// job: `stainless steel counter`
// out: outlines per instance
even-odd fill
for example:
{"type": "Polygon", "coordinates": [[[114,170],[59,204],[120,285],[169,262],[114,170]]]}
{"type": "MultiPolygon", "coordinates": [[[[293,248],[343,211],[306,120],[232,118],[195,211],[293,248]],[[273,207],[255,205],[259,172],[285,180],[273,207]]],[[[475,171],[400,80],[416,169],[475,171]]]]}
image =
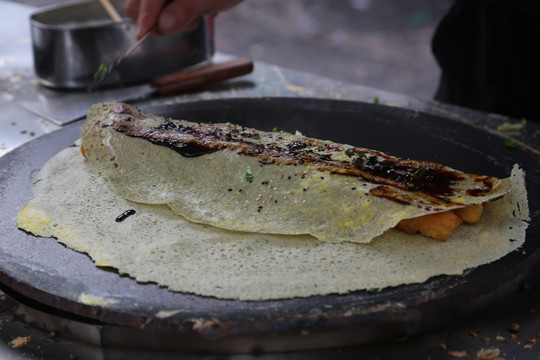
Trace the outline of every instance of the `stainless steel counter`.
{"type": "MultiPolygon", "coordinates": [[[[190,93],[166,97],[152,97],[147,86],[143,85],[93,94],[55,91],[40,86],[33,73],[28,19],[32,9],[15,3],[0,1],[0,25],[3,35],[0,39],[0,156],[25,143],[45,134],[61,128],[64,124],[82,119],[90,104],[106,99],[127,100],[140,105],[166,105],[199,100],[246,97],[301,97],[337,99],[373,102],[412,109],[454,119],[493,132],[504,123],[521,124],[521,119],[513,119],[433,102],[427,102],[363,86],[340,82],[263,63],[256,63],[252,74],[190,93]]],[[[446,359],[461,353],[452,351],[466,351],[470,358],[481,358],[482,351],[489,349],[502,359],[531,359],[540,357],[540,344],[536,345],[540,330],[540,290],[536,287],[528,287],[497,309],[481,316],[423,336],[400,339],[391,343],[375,344],[343,349],[332,349],[302,354],[262,355],[261,358],[352,358],[409,359],[446,359]]],[[[4,308],[0,297],[0,358],[20,359],[85,358],[92,359],[115,358],[99,349],[54,340],[54,334],[44,334],[21,322],[4,308]],[[31,336],[19,349],[9,342],[16,338],[22,339],[31,336]]],[[[503,133],[504,137],[538,154],[540,149],[540,124],[527,121],[520,129],[503,133]]],[[[252,357],[246,355],[230,357],[240,359],[252,357]]],[[[226,54],[218,54],[217,58],[228,58],[226,54]]]]}

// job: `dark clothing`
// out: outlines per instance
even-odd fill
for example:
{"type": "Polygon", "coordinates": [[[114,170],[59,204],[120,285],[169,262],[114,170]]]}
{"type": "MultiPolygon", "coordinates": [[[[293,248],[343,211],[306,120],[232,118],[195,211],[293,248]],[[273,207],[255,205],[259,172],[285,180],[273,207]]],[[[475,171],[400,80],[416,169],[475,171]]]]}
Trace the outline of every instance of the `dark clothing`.
{"type": "Polygon", "coordinates": [[[457,0],[452,8],[441,22],[434,35],[432,45],[433,52],[442,70],[441,81],[435,99],[449,103],[485,111],[536,121],[540,121],[540,0],[457,0]]]}

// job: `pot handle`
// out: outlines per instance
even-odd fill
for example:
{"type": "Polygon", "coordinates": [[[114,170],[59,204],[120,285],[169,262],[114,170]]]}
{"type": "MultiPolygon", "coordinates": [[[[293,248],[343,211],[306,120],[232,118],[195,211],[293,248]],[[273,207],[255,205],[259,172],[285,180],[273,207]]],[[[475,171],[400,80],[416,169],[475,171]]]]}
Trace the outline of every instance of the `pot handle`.
{"type": "Polygon", "coordinates": [[[154,87],[158,88],[159,95],[168,95],[205,86],[253,72],[253,61],[248,58],[236,58],[225,62],[198,67],[191,69],[184,70],[157,78],[151,80],[150,84],[154,87]]]}

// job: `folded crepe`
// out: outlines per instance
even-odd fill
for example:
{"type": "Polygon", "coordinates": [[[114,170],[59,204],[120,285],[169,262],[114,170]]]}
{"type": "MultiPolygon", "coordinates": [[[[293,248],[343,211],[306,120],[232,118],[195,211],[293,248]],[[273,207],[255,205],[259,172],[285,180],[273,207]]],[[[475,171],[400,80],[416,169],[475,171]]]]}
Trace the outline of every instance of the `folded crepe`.
{"type": "Polygon", "coordinates": [[[509,180],[466,173],[436,163],[397,158],[378,151],[276,131],[265,132],[232,124],[195,123],[156,116],[122,103],[103,103],[92,106],[82,130],[82,149],[93,170],[107,179],[118,195],[125,199],[139,203],[168,205],[173,212],[192,221],[224,229],[256,233],[286,234],[293,235],[308,234],[322,241],[366,243],[405,220],[486,203],[504,196],[509,190],[509,180]]]}
{"type": "Polygon", "coordinates": [[[168,205],[154,205],[132,202],[117,195],[105,178],[94,172],[77,148],[72,147],[64,150],[48,161],[37,175],[33,184],[33,197],[17,214],[18,227],[39,236],[54,237],[72,249],[89,254],[97,266],[111,267],[143,283],[154,283],[172,290],[227,299],[262,300],[345,293],[358,290],[382,289],[391,286],[422,282],[433,276],[461,274],[466,269],[491,262],[519,248],[525,240],[528,210],[522,170],[515,168],[510,179],[510,192],[503,198],[487,205],[480,222],[473,226],[460,226],[449,241],[439,242],[420,235],[411,235],[392,229],[377,237],[368,244],[324,242],[307,235],[284,235],[231,231],[192,222],[172,212],[168,205]]]}

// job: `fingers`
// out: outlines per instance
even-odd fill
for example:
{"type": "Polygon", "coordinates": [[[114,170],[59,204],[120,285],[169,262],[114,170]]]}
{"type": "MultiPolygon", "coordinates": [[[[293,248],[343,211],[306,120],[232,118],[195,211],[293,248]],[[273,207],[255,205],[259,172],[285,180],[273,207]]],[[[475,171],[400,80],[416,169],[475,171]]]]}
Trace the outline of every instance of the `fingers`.
{"type": "Polygon", "coordinates": [[[167,34],[183,30],[183,28],[196,18],[203,11],[200,8],[202,1],[173,1],[164,8],[159,18],[159,32],[163,34],[167,34]]]}
{"type": "Polygon", "coordinates": [[[140,0],[127,0],[124,5],[124,13],[130,18],[134,21],[137,21],[137,19],[139,11],[140,4],[140,0]]]}
{"type": "Polygon", "coordinates": [[[200,24],[200,21],[201,17],[196,17],[198,18],[193,19],[184,25],[179,31],[184,32],[189,32],[194,30],[198,28],[200,24]]]}
{"type": "Polygon", "coordinates": [[[153,27],[157,24],[162,8],[166,0],[139,0],[139,8],[136,21],[137,25],[137,29],[136,38],[139,39],[149,31],[153,27]]]}
{"type": "Polygon", "coordinates": [[[172,1],[164,7],[166,0],[126,0],[124,7],[125,14],[137,23],[137,29],[136,38],[139,39],[157,24],[157,32],[161,34],[168,34],[179,31],[184,32],[194,30],[198,26],[200,16],[215,13],[226,10],[240,3],[243,0],[176,0],[172,1]]]}
{"type": "Polygon", "coordinates": [[[178,0],[173,1],[164,8],[159,17],[159,32],[163,34],[167,34],[179,31],[189,31],[195,29],[198,24],[198,18],[202,15],[216,13],[230,8],[241,2],[242,0],[178,0]]]}

